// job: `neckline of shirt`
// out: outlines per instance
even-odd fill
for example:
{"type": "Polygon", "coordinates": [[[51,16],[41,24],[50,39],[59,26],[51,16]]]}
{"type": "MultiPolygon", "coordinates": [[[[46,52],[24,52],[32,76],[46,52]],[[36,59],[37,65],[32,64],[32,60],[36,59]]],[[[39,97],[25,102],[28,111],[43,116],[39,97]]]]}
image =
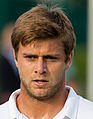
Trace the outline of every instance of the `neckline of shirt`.
{"type": "MultiPolygon", "coordinates": [[[[79,97],[75,92],[72,87],[66,86],[66,87],[69,91],[69,93],[67,99],[63,108],[62,109],[53,119],[75,119],[76,118],[78,109],[79,97]]],[[[28,119],[25,115],[19,112],[16,105],[16,99],[19,94],[21,90],[22,89],[17,89],[19,90],[14,91],[11,95],[9,99],[9,109],[10,115],[12,119],[28,119]]]]}

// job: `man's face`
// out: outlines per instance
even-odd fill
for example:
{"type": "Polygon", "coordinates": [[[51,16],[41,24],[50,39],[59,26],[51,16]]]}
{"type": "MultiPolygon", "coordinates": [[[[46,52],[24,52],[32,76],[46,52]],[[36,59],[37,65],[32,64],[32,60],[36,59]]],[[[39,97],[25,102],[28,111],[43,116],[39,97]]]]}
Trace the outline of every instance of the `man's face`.
{"type": "Polygon", "coordinates": [[[42,100],[50,98],[56,94],[62,87],[64,83],[65,71],[66,64],[65,63],[65,55],[64,50],[62,46],[62,44],[60,40],[59,41],[53,40],[46,40],[44,41],[36,42],[28,45],[26,46],[22,46],[20,43],[19,50],[17,56],[16,64],[18,68],[22,86],[30,96],[35,98],[39,100],[43,99],[42,100]]]}

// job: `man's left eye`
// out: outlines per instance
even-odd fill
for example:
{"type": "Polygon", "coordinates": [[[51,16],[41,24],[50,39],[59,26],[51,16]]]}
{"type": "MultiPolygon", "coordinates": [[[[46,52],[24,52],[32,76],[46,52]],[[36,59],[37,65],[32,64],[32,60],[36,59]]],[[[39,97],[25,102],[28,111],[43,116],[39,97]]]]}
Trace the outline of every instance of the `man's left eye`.
{"type": "Polygon", "coordinates": [[[49,61],[53,61],[57,60],[57,57],[49,56],[45,56],[44,59],[49,61]]]}

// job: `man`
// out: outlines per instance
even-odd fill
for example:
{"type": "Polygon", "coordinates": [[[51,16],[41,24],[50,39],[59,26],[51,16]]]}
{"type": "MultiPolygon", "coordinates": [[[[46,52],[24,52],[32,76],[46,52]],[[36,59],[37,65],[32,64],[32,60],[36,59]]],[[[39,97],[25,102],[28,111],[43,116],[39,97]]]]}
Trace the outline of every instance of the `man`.
{"type": "Polygon", "coordinates": [[[0,106],[0,117],[2,117],[2,119],[91,119],[93,115],[93,103],[77,95],[71,87],[65,86],[65,72],[69,67],[71,64],[73,56],[73,52],[75,45],[75,36],[73,28],[69,20],[68,19],[60,9],[50,9],[43,5],[38,5],[22,15],[18,19],[15,24],[12,35],[11,40],[12,38],[12,44],[14,49],[14,53],[16,65],[18,69],[21,81],[20,89],[16,91],[10,96],[9,101],[4,104],[0,106]]]}

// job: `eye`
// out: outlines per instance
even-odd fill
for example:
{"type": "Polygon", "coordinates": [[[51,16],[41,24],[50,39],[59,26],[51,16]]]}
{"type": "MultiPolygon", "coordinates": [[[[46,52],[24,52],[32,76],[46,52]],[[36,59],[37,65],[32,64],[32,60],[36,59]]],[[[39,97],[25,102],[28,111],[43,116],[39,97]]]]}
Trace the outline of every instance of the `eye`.
{"type": "Polygon", "coordinates": [[[27,58],[29,60],[36,60],[37,58],[37,56],[35,55],[28,55],[24,57],[27,58]]]}
{"type": "Polygon", "coordinates": [[[37,56],[30,55],[32,56],[27,56],[27,58],[32,58],[30,59],[34,58],[37,58],[37,56]]]}
{"type": "Polygon", "coordinates": [[[56,61],[57,59],[58,58],[53,56],[47,55],[49,56],[44,56],[44,59],[48,61],[56,61]]]}
{"type": "Polygon", "coordinates": [[[45,56],[46,59],[56,59],[56,57],[50,56],[45,56]]]}

